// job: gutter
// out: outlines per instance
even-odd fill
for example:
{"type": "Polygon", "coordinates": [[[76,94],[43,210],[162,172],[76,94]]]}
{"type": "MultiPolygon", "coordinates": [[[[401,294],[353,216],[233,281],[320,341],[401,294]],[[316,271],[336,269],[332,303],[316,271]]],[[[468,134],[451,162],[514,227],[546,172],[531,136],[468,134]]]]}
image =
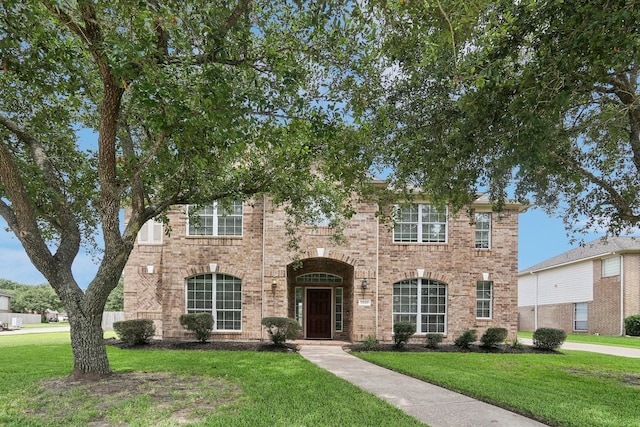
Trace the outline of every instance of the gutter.
{"type": "Polygon", "coordinates": [[[616,252],[607,252],[609,253],[604,253],[585,258],[582,258],[577,260],[567,261],[563,263],[553,265],[533,270],[524,270],[522,273],[518,273],[518,277],[523,276],[529,274],[536,274],[543,271],[565,266],[585,261],[601,258],[616,254],[616,252]]]}

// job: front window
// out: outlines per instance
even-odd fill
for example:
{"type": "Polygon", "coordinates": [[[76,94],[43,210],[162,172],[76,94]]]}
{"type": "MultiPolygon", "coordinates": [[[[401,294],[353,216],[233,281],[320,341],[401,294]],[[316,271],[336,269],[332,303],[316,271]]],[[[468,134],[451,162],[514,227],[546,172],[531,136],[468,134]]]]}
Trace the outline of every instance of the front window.
{"type": "Polygon", "coordinates": [[[415,324],[417,333],[446,333],[447,313],[447,285],[436,280],[428,279],[408,279],[394,284],[393,289],[393,319],[394,323],[401,322],[411,322],[415,324]]]}
{"type": "Polygon", "coordinates": [[[476,315],[477,318],[492,318],[492,292],[493,282],[489,281],[481,281],[477,282],[476,315]]]}
{"type": "Polygon", "coordinates": [[[186,301],[187,313],[195,313],[202,312],[211,313],[214,318],[214,330],[221,331],[241,331],[242,307],[241,297],[242,295],[242,283],[240,279],[235,277],[223,274],[204,274],[196,276],[187,279],[187,290],[186,301]]]}
{"type": "Polygon", "coordinates": [[[395,214],[394,242],[446,243],[447,239],[447,208],[441,209],[431,205],[425,204],[413,204],[405,206],[397,206],[395,214]]]}
{"type": "Polygon", "coordinates": [[[235,201],[226,207],[217,202],[199,207],[194,205],[188,205],[188,236],[242,236],[243,211],[242,202],[235,201]]]}
{"type": "Polygon", "coordinates": [[[586,331],[588,328],[587,324],[588,316],[588,307],[587,303],[574,303],[574,331],[586,331]]]}
{"type": "Polygon", "coordinates": [[[608,277],[620,275],[620,256],[604,259],[602,261],[602,277],[608,277]]]}
{"type": "Polygon", "coordinates": [[[141,228],[138,234],[138,244],[162,244],[163,228],[163,223],[150,218],[141,228]]]}
{"type": "Polygon", "coordinates": [[[491,213],[485,212],[481,213],[475,213],[475,248],[480,249],[486,249],[490,248],[491,222],[491,213]]]}

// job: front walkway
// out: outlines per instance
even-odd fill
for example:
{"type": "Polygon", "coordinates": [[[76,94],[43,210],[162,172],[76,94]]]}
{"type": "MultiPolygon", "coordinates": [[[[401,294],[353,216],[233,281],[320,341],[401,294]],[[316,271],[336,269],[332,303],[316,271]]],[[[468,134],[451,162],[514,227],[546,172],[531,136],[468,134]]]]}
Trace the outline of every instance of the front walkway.
{"type": "Polygon", "coordinates": [[[545,426],[538,422],[503,409],[381,367],[360,359],[345,352],[341,347],[333,345],[310,345],[301,342],[300,355],[322,368],[385,400],[432,427],[502,427],[524,427],[545,426]]]}

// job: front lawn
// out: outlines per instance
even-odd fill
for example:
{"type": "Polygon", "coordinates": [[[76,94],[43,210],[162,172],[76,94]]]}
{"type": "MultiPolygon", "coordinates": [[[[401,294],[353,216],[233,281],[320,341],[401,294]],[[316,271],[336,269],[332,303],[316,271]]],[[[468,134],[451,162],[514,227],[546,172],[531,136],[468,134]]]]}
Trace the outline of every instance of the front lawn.
{"type": "Polygon", "coordinates": [[[374,363],[477,398],[534,418],[551,425],[580,427],[587,426],[640,426],[640,413],[637,408],[640,391],[640,366],[637,359],[624,358],[593,353],[563,350],[561,354],[515,354],[376,352],[353,353],[359,357],[374,363]]]}
{"type": "Polygon", "coordinates": [[[215,426],[369,426],[374,425],[417,426],[422,424],[395,407],[320,369],[297,354],[268,352],[176,350],[124,350],[108,346],[111,367],[116,373],[111,380],[95,384],[77,384],[71,386],[60,379],[71,372],[72,362],[69,332],[0,337],[0,426],[52,426],[121,425],[154,426],[198,425],[215,426]]]}
{"type": "MultiPolygon", "coordinates": [[[[587,334],[577,334],[567,334],[567,338],[566,341],[571,342],[592,344],[613,346],[635,348],[640,348],[640,337],[620,336],[593,335],[587,334]]],[[[518,338],[532,338],[533,334],[532,332],[518,332],[518,338]]]]}

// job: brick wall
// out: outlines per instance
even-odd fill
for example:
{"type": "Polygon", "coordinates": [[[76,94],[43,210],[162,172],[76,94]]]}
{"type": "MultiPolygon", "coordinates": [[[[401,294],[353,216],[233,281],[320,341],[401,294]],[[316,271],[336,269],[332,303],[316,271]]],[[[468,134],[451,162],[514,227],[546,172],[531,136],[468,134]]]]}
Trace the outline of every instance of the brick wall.
{"type": "Polygon", "coordinates": [[[326,272],[343,276],[343,284],[324,285],[331,288],[342,285],[344,292],[344,319],[343,332],[334,334],[334,339],[361,340],[371,334],[384,341],[392,340],[392,299],[393,283],[417,276],[422,270],[422,277],[437,279],[447,284],[447,340],[452,341],[466,329],[475,328],[480,335],[487,327],[507,327],[510,339],[515,337],[517,326],[517,250],[518,212],[514,210],[492,215],[492,249],[479,250],[474,248],[474,228],[465,214],[450,215],[448,244],[397,244],[392,242],[392,232],[387,224],[380,224],[376,215],[377,205],[361,203],[345,231],[345,244],[336,244],[331,228],[304,226],[300,231],[300,253],[293,253],[287,249],[286,216],[282,209],[276,209],[269,200],[260,199],[244,206],[243,237],[187,237],[185,206],[174,206],[168,214],[172,230],[161,245],[136,245],[125,269],[125,318],[149,318],[154,320],[159,337],[174,339],[189,339],[190,335],[179,326],[178,317],[185,312],[185,281],[188,277],[213,271],[239,277],[242,281],[242,333],[215,333],[214,339],[236,339],[249,340],[267,338],[260,325],[261,318],[268,316],[294,316],[294,300],[297,275],[313,272],[326,272]],[[483,280],[482,273],[487,273],[494,284],[493,316],[490,320],[476,319],[476,282],[483,280]],[[366,291],[361,289],[361,281],[366,278],[368,283],[366,291]],[[149,265],[155,266],[152,274],[146,270],[149,265]]]}

